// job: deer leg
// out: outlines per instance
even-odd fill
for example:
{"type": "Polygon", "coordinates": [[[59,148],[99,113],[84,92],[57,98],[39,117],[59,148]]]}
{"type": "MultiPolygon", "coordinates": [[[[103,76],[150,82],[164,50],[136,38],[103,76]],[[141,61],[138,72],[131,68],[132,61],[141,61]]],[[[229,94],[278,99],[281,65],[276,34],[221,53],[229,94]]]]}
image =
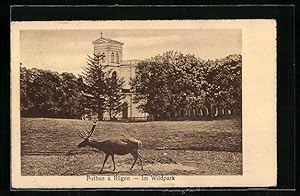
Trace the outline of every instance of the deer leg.
{"type": "Polygon", "coordinates": [[[141,163],[141,168],[143,171],[143,164],[141,155],[137,152],[138,157],[141,163]]]}
{"type": "Polygon", "coordinates": [[[104,166],[109,156],[109,154],[106,154],[103,164],[102,169],[101,167],[100,173],[102,173],[104,166]]]}
{"type": "Polygon", "coordinates": [[[114,158],[114,155],[113,154],[111,155],[112,159],[114,168],[113,171],[115,171],[116,170],[114,158]]]}
{"type": "Polygon", "coordinates": [[[133,153],[130,153],[134,158],[135,159],[132,166],[131,167],[130,169],[131,171],[134,166],[136,162],[138,157],[137,154],[133,153]]]}

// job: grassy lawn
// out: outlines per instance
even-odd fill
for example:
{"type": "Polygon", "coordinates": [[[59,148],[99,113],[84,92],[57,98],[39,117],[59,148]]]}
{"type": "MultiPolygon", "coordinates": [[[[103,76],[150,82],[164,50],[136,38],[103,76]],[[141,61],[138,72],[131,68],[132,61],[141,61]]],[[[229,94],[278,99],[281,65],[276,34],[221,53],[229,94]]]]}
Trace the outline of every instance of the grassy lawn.
{"type": "MultiPolygon", "coordinates": [[[[128,171],[133,161],[132,155],[120,156],[115,156],[116,166],[120,174],[137,175],[145,174],[208,175],[233,175],[242,174],[242,137],[239,119],[230,119],[228,120],[204,121],[160,121],[154,122],[132,123],[99,122],[91,139],[98,140],[103,140],[111,138],[120,138],[133,137],[142,141],[143,145],[140,151],[144,161],[144,170],[140,171],[140,164],[138,161],[133,171],[128,171]]],[[[21,118],[21,125],[22,175],[76,175],[93,174],[99,172],[103,162],[104,154],[91,151],[88,148],[76,151],[78,160],[73,156],[66,156],[66,152],[76,147],[82,140],[76,133],[91,126],[90,122],[80,120],[58,119],[45,119],[21,118]]],[[[111,171],[112,160],[109,158],[106,166],[105,171],[111,171]]]]}

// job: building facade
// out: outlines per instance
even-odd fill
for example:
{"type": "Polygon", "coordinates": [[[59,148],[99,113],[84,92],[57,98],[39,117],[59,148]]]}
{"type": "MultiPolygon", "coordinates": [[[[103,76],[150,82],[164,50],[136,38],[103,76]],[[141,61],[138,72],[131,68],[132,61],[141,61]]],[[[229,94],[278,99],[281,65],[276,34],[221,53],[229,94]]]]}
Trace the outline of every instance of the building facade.
{"type": "MultiPolygon", "coordinates": [[[[112,69],[112,73],[122,78],[125,80],[125,84],[122,90],[124,92],[125,96],[123,104],[125,106],[123,110],[117,117],[119,119],[141,119],[145,118],[146,119],[148,115],[146,113],[138,112],[137,105],[133,103],[134,95],[130,90],[130,79],[135,77],[136,69],[137,65],[141,60],[123,60],[123,56],[122,47],[125,44],[118,41],[102,37],[102,32],[101,37],[91,43],[94,45],[94,54],[101,55],[105,55],[101,63],[108,65],[108,68],[112,69]]],[[[104,119],[109,119],[108,113],[104,113],[104,119]]]]}

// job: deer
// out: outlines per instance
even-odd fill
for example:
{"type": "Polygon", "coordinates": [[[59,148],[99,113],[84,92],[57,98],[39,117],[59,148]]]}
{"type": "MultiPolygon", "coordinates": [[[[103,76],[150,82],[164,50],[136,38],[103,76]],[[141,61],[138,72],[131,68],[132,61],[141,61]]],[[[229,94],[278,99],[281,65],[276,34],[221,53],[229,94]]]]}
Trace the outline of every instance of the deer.
{"type": "Polygon", "coordinates": [[[99,141],[89,140],[92,135],[95,129],[97,122],[97,120],[92,120],[92,126],[90,130],[83,133],[79,133],[79,135],[83,140],[83,141],[79,143],[77,147],[80,148],[86,147],[88,146],[98,150],[100,152],[104,152],[105,156],[104,160],[100,173],[104,172],[103,171],[104,166],[106,162],[110,155],[112,157],[113,165],[113,171],[115,171],[116,170],[114,158],[114,155],[125,155],[130,154],[134,157],[134,161],[130,169],[131,171],[134,166],[138,158],[140,160],[141,166],[142,171],[143,169],[143,163],[141,155],[138,152],[138,148],[143,146],[141,141],[134,138],[118,139],[108,139],[103,141],[99,141]]]}

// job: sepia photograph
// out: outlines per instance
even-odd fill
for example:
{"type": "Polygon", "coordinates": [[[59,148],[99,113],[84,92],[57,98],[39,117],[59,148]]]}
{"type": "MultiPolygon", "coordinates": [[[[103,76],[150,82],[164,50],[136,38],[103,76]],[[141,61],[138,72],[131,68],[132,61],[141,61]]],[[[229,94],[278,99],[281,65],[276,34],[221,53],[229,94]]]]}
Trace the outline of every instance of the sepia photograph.
{"type": "MultiPolygon", "coordinates": [[[[249,131],[249,116],[244,105],[251,102],[247,79],[253,80],[253,85],[263,91],[264,83],[255,84],[260,81],[259,74],[251,78],[245,70],[251,71],[248,60],[244,63],[244,53],[249,58],[243,43],[246,23],[237,24],[232,21],[211,23],[184,21],[99,21],[87,23],[58,22],[48,26],[46,22],[28,22],[11,24],[15,33],[12,37],[12,79],[15,83],[12,89],[17,96],[14,100],[12,108],[19,123],[12,132],[18,140],[12,140],[12,161],[18,167],[13,167],[20,178],[29,179],[36,177],[67,177],[76,181],[76,177],[95,188],[120,187],[200,187],[221,176],[225,182],[218,185],[225,186],[226,177],[233,178],[232,183],[237,186],[239,181],[250,174],[248,167],[255,159],[246,157],[256,152],[255,148],[260,144],[246,142],[249,131]],[[198,180],[202,178],[211,177],[205,184],[198,180]],[[255,149],[249,153],[248,145],[255,149]],[[244,92],[248,93],[246,99],[244,92]]],[[[276,168],[275,146],[269,145],[272,164],[266,164],[270,168],[271,186],[274,181],[274,175],[276,168]]],[[[53,187],[58,188],[78,187],[78,183],[72,183],[69,179],[66,186],[60,185],[58,180],[53,187]]],[[[48,188],[52,187],[35,181],[25,187],[48,188]]],[[[275,142],[275,130],[271,129],[270,144],[275,142]]],[[[263,134],[257,141],[264,143],[263,134]]],[[[263,131],[263,128],[251,132],[255,133],[263,131]]],[[[80,188],[88,187],[81,183],[80,188]]]]}

